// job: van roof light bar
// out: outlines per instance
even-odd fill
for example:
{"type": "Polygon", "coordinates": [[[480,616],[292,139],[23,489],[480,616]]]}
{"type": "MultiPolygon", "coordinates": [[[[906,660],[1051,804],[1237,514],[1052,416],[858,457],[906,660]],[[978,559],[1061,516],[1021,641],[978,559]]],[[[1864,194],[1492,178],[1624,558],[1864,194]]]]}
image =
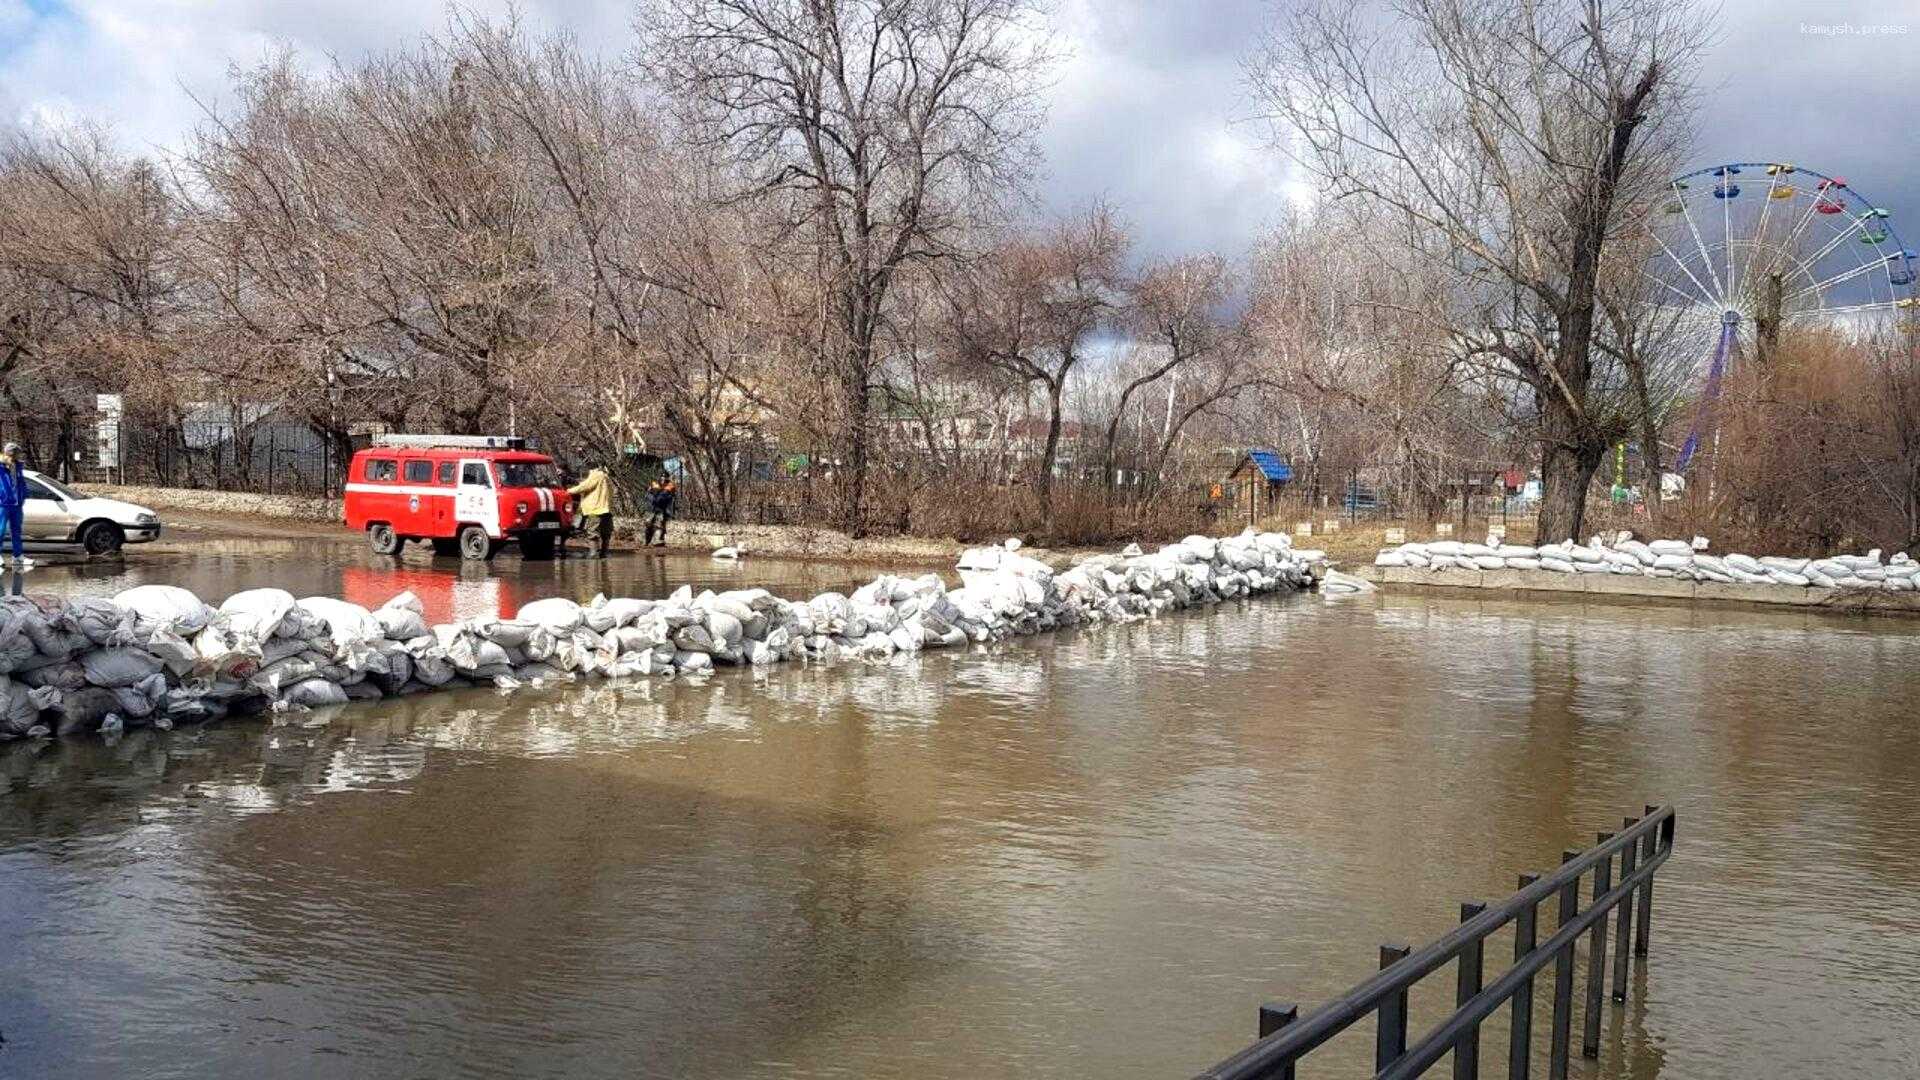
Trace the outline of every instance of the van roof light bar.
{"type": "Polygon", "coordinates": [[[527,446],[527,439],[516,436],[484,435],[477,436],[430,434],[382,434],[373,436],[371,445],[385,447],[423,449],[434,448],[465,449],[493,449],[524,450],[527,446]]]}

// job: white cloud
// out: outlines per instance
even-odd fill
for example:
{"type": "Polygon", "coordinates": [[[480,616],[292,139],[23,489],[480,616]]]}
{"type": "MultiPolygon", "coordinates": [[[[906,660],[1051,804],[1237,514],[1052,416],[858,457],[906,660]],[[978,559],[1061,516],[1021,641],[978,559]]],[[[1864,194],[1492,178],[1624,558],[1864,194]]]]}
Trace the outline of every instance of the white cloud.
{"type": "MultiPolygon", "coordinates": [[[[230,66],[254,64],[284,43],[315,65],[335,54],[348,61],[377,50],[403,47],[421,33],[445,26],[449,9],[442,0],[323,0],[71,0],[37,15],[20,0],[0,0],[0,33],[13,47],[0,47],[0,105],[16,123],[44,116],[83,116],[108,123],[131,148],[176,148],[200,118],[194,97],[217,102],[226,84],[230,66]]],[[[588,42],[623,42],[627,7],[621,0],[551,0],[520,6],[534,24],[571,26],[588,42]]],[[[504,14],[507,0],[486,0],[462,5],[486,15],[504,14]]]]}

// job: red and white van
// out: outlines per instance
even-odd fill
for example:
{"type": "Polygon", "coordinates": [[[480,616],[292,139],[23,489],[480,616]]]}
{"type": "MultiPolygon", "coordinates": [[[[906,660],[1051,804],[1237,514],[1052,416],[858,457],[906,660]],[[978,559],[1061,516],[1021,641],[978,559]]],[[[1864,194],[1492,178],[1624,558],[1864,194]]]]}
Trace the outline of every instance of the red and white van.
{"type": "Polygon", "coordinates": [[[551,458],[528,450],[523,439],[501,436],[380,435],[352,457],[344,489],[344,514],[347,527],[364,530],[374,553],[392,556],[409,540],[429,541],[437,553],[484,561],[504,544],[517,541],[525,558],[548,558],[572,520],[572,501],[551,458]]]}

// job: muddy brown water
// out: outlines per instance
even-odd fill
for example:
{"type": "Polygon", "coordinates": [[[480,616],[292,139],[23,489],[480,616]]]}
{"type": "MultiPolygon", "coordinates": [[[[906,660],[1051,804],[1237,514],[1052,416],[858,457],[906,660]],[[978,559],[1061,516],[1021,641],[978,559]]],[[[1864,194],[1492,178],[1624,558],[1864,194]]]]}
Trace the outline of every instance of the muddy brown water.
{"type": "MultiPolygon", "coordinates": [[[[1452,925],[1460,900],[1494,898],[1649,800],[1678,805],[1678,849],[1661,876],[1643,998],[1607,1012],[1604,1064],[1575,1064],[1577,1077],[1906,1076],[1920,1053],[1920,746],[1920,629],[1808,614],[1381,596],[1336,601],[1299,596],[891,662],[724,673],[708,681],[425,696],[306,718],[0,748],[0,1077],[1187,1077],[1247,1040],[1262,1000],[1322,1001],[1369,974],[1381,941],[1427,941],[1452,925]]],[[[483,570],[410,563],[401,579],[354,552],[229,545],[93,577],[45,573],[34,590],[110,592],[140,579],[182,583],[211,596],[259,584],[379,600],[398,583],[459,612],[530,596],[762,583],[797,596],[869,577],[863,568],[642,558],[483,570]]],[[[1373,1033],[1363,1022],[1313,1075],[1364,1075],[1373,1033]]],[[[1444,971],[1415,1000],[1415,1028],[1436,1019],[1453,981],[1444,971]]],[[[1484,1075],[1502,1076],[1504,1030],[1487,1031],[1484,1075]]]]}

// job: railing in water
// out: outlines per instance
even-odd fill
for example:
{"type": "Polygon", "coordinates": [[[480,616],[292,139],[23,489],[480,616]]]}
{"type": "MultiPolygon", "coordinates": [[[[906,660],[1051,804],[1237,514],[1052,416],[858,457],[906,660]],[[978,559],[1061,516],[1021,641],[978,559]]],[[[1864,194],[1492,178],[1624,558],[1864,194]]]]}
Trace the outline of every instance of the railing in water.
{"type": "Polygon", "coordinates": [[[1534,976],[1553,964],[1553,1006],[1547,1074],[1551,1080],[1566,1078],[1572,1030],[1576,945],[1582,934],[1590,937],[1583,1012],[1582,1055],[1598,1057],[1608,957],[1608,915],[1615,915],[1616,941],[1612,965],[1612,1001],[1625,1003],[1630,961],[1626,945],[1631,937],[1634,956],[1648,955],[1654,873],[1671,854],[1676,824],[1672,806],[1647,807],[1644,817],[1628,819],[1619,833],[1601,833],[1595,848],[1563,852],[1561,866],[1551,875],[1521,874],[1519,891],[1497,906],[1462,903],[1460,927],[1414,953],[1399,945],[1381,946],[1379,973],[1303,1018],[1294,1004],[1268,1004],[1259,1010],[1259,1040],[1201,1074],[1198,1080],[1294,1080],[1296,1062],[1371,1013],[1376,1016],[1375,1075],[1380,1080],[1401,1080],[1422,1075],[1451,1051],[1455,1080],[1474,1080],[1479,1076],[1480,1024],[1504,1005],[1511,1005],[1508,1076],[1520,1080],[1531,1075],[1534,976]],[[1451,961],[1457,963],[1455,1011],[1412,1045],[1408,1044],[1410,988],[1451,961]],[[1515,927],[1512,965],[1490,983],[1482,985],[1486,939],[1510,923],[1515,927]],[[1537,940],[1541,904],[1557,897],[1556,930],[1546,941],[1537,940]],[[1589,906],[1579,908],[1580,882],[1593,873],[1589,906]],[[1617,855],[1620,880],[1613,880],[1617,855]]]}

